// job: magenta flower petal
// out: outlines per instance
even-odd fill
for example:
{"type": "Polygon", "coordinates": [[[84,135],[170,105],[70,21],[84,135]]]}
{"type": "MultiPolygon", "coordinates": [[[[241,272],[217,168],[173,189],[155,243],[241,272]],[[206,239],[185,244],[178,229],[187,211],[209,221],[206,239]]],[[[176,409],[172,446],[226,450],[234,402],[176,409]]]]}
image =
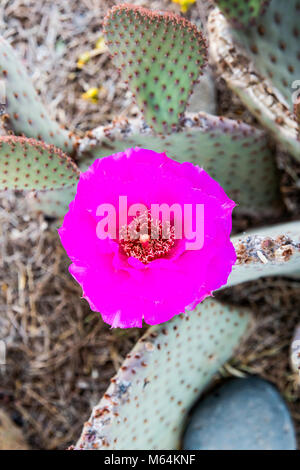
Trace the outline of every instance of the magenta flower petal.
{"type": "Polygon", "coordinates": [[[59,233],[63,245],[72,262],[70,272],[83,289],[83,296],[89,303],[92,310],[100,312],[104,321],[114,327],[142,327],[143,318],[150,325],[164,322],[176,315],[192,309],[215,290],[226,283],[236,258],[235,252],[230,240],[232,213],[235,203],[228,198],[222,187],[202,169],[189,163],[179,163],[162,154],[147,150],[136,148],[95,161],[87,171],[81,174],[76,196],[69,209],[59,233]],[[157,241],[139,232],[137,240],[123,240],[120,234],[128,233],[132,224],[138,224],[138,229],[153,222],[153,204],[177,205],[178,212],[172,213],[169,226],[170,238],[162,238],[163,223],[159,218],[157,228],[157,241]],[[98,208],[103,204],[115,207],[115,238],[111,233],[107,239],[99,238],[97,228],[103,217],[98,208]],[[184,216],[187,212],[187,207],[203,207],[202,219],[203,241],[201,246],[192,245],[196,238],[191,238],[189,230],[195,230],[195,212],[191,212],[189,218],[184,216]],[[147,212],[140,215],[128,215],[126,225],[119,224],[120,198],[126,196],[128,209],[132,204],[143,204],[147,212]],[[182,237],[177,236],[176,227],[182,230],[182,237]]]}

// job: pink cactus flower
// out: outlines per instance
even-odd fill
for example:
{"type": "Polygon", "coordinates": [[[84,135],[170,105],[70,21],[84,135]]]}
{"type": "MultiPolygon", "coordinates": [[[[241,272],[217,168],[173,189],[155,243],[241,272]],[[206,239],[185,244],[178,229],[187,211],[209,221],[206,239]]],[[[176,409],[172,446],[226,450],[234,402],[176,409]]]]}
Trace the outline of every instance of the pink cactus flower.
{"type": "Polygon", "coordinates": [[[135,148],[96,160],[87,171],[81,174],[75,199],[71,203],[59,233],[63,245],[72,263],[69,269],[71,274],[82,287],[84,296],[93,311],[100,312],[104,321],[113,327],[127,328],[132,327],[142,327],[143,320],[150,325],[162,323],[187,310],[191,310],[214,291],[226,283],[236,259],[235,251],[230,240],[234,202],[228,198],[221,186],[202,169],[190,163],[179,163],[162,154],[139,148],[135,148]]]}

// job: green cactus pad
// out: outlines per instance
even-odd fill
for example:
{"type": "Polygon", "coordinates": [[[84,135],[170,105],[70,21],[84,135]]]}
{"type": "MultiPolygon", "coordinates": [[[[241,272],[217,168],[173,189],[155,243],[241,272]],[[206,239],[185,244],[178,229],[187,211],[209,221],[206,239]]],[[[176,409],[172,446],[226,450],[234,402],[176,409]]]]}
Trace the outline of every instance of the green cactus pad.
{"type": "Polygon", "coordinates": [[[240,28],[250,26],[255,24],[257,19],[261,17],[269,3],[270,0],[214,0],[214,1],[228,18],[230,20],[234,27],[240,28]]]}
{"type": "Polygon", "coordinates": [[[191,407],[219,369],[230,358],[251,324],[251,317],[246,309],[229,307],[208,298],[188,315],[180,315],[161,325],[151,327],[127,357],[101,401],[94,409],[91,418],[86,424],[76,448],[80,449],[127,450],[141,449],[145,450],[168,449],[175,449],[179,447],[184,422],[191,407]]]}
{"type": "Polygon", "coordinates": [[[74,186],[59,189],[42,191],[32,192],[27,195],[26,202],[32,212],[40,212],[46,216],[55,218],[59,218],[64,216],[68,211],[70,202],[75,198],[76,192],[76,185],[72,185],[74,186]]]}
{"type": "Polygon", "coordinates": [[[300,262],[300,221],[265,227],[251,231],[242,235],[232,236],[232,241],[235,247],[237,255],[237,261],[229,277],[227,285],[222,288],[224,288],[263,277],[270,276],[288,276],[293,275],[299,270],[300,262]]]}
{"type": "Polygon", "coordinates": [[[52,144],[70,154],[74,151],[74,140],[70,133],[60,127],[57,122],[51,119],[48,112],[45,108],[36,92],[24,66],[15,53],[12,47],[4,39],[0,37],[0,78],[5,80],[6,101],[7,111],[9,115],[11,124],[16,134],[23,135],[44,141],[49,144],[52,144]]]}
{"type": "Polygon", "coordinates": [[[243,123],[224,118],[218,118],[202,113],[184,118],[180,131],[166,136],[154,135],[151,130],[138,120],[129,122],[125,121],[105,128],[98,128],[92,134],[96,139],[86,138],[80,145],[79,150],[90,149],[95,158],[104,157],[131,147],[138,146],[160,152],[165,152],[170,157],[182,162],[189,161],[204,168],[209,174],[221,184],[230,197],[234,199],[241,210],[252,212],[263,211],[269,212],[280,206],[280,201],[277,170],[275,165],[274,152],[269,148],[267,138],[263,132],[243,123]],[[95,144],[95,148],[91,148],[95,144]]]}
{"type": "MultiPolygon", "coordinates": [[[[48,217],[57,218],[63,217],[68,211],[70,202],[75,198],[77,186],[77,182],[74,185],[52,190],[33,191],[27,194],[26,203],[30,210],[30,211],[40,213],[48,217]]],[[[86,171],[87,169],[92,163],[95,160],[87,158],[79,163],[79,171],[86,171]]]]}
{"type": "Polygon", "coordinates": [[[36,189],[54,189],[72,185],[77,181],[79,174],[79,170],[71,158],[66,155],[60,150],[51,145],[47,145],[42,142],[22,137],[8,136],[0,137],[0,189],[25,189],[29,190],[36,189]]]}
{"type": "Polygon", "coordinates": [[[187,20],[174,14],[154,12],[144,8],[127,5],[120,5],[112,8],[104,21],[107,43],[113,55],[114,62],[121,71],[136,99],[137,103],[142,110],[147,123],[157,131],[166,133],[177,127],[180,119],[185,109],[194,85],[206,62],[207,47],[202,34],[187,20]]]}
{"type": "MultiPolygon", "coordinates": [[[[298,159],[300,159],[300,143],[298,139],[298,127],[291,104],[295,90],[292,86],[295,79],[300,76],[300,64],[298,47],[299,43],[294,35],[298,32],[296,24],[293,28],[292,22],[296,20],[296,15],[290,12],[287,19],[285,13],[280,20],[273,7],[279,3],[275,0],[270,5],[266,13],[259,24],[264,33],[261,37],[256,26],[250,30],[247,36],[249,41],[247,50],[241,45],[242,31],[234,31],[219,10],[211,12],[208,23],[211,57],[217,66],[219,74],[225,79],[229,87],[237,94],[248,109],[253,113],[260,123],[270,131],[275,140],[298,159]],[[277,39],[268,32],[273,26],[274,36],[279,35],[277,39]],[[271,43],[265,45],[261,44],[257,45],[254,38],[261,42],[271,43]],[[279,33],[281,26],[290,30],[285,34],[284,29],[279,33]],[[259,64],[264,60],[266,61],[265,69],[259,64]],[[272,25],[266,23],[268,17],[269,22],[273,21],[272,25]],[[274,17],[269,17],[272,12],[274,17]],[[272,63],[272,69],[268,64],[272,63]],[[248,52],[252,47],[253,51],[248,52]]],[[[282,2],[279,9],[289,9],[296,3],[292,0],[288,4],[282,2]]]]}
{"type": "Polygon", "coordinates": [[[300,27],[299,23],[300,9],[300,5],[299,0],[290,0],[287,2],[280,0],[272,0],[265,14],[260,17],[256,27],[249,28],[244,31],[233,31],[234,38],[245,47],[247,52],[252,59],[258,72],[264,77],[267,77],[273,85],[274,89],[278,90],[286,101],[291,111],[293,107],[292,98],[293,89],[292,85],[300,76],[300,51],[299,47],[300,27]]]}

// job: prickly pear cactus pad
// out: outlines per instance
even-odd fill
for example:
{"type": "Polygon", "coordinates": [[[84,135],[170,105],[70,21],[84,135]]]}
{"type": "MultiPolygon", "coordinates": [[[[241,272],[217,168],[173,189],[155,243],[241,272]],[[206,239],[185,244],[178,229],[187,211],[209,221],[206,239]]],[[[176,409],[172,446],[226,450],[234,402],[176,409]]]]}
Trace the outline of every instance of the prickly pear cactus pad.
{"type": "Polygon", "coordinates": [[[40,212],[45,215],[49,217],[59,218],[64,216],[67,212],[69,207],[70,202],[75,198],[76,192],[76,185],[72,185],[74,186],[62,188],[54,190],[47,190],[34,192],[30,192],[27,196],[26,201],[31,211],[39,213],[40,212]]]}
{"type": "MultiPolygon", "coordinates": [[[[32,191],[27,194],[25,204],[33,213],[41,213],[48,217],[59,218],[64,216],[68,211],[70,202],[74,199],[76,194],[77,182],[74,185],[57,189],[36,191],[32,191]]],[[[94,159],[85,158],[79,165],[79,172],[85,171],[92,163],[94,159]]]]}
{"type": "Polygon", "coordinates": [[[300,6],[299,0],[290,0],[287,2],[280,0],[272,0],[264,15],[259,17],[259,21],[255,27],[251,27],[244,31],[234,31],[233,36],[237,41],[243,45],[255,64],[257,71],[264,77],[268,77],[275,90],[278,90],[285,100],[291,110],[293,109],[292,96],[293,91],[292,85],[300,76],[300,59],[299,42],[300,28],[299,24],[300,6]]]}
{"type": "Polygon", "coordinates": [[[79,170],[73,161],[59,149],[34,140],[21,137],[9,136],[2,136],[0,140],[0,189],[4,190],[9,189],[25,189],[29,190],[34,189],[54,189],[75,184],[79,176],[79,170]]]}
{"type": "Polygon", "coordinates": [[[249,26],[255,24],[256,20],[263,14],[264,14],[265,10],[268,5],[270,0],[214,0],[219,7],[226,15],[230,20],[234,27],[240,28],[249,26]]]}
{"type": "Polygon", "coordinates": [[[211,57],[217,67],[219,73],[226,81],[228,85],[240,98],[248,109],[253,113],[260,123],[270,131],[274,139],[283,145],[283,147],[300,160],[300,144],[298,140],[298,128],[293,109],[292,101],[295,91],[292,87],[293,83],[300,75],[300,66],[297,36],[298,32],[296,21],[297,15],[295,14],[297,3],[293,0],[286,5],[284,2],[279,2],[280,11],[287,8],[291,12],[280,16],[273,6],[278,4],[277,0],[270,5],[258,26],[246,30],[245,35],[245,41],[240,40],[244,32],[233,30],[221,12],[217,9],[211,12],[208,23],[211,57]],[[269,38],[269,30],[277,36],[269,38]],[[248,39],[248,45],[246,49],[244,43],[248,39]],[[295,9],[290,10],[292,4],[295,9]],[[262,66],[263,61],[267,62],[262,66]]]}
{"type": "Polygon", "coordinates": [[[179,448],[184,422],[190,408],[216,372],[230,357],[251,325],[251,316],[246,309],[228,307],[208,298],[188,315],[181,315],[159,326],[150,328],[127,357],[99,404],[95,407],[89,420],[86,424],[76,449],[107,449],[130,450],[137,449],[150,450],[179,448]]]}
{"type": "Polygon", "coordinates": [[[226,287],[267,276],[287,276],[291,275],[299,270],[300,264],[300,221],[261,228],[242,235],[236,235],[231,239],[235,247],[237,257],[237,261],[229,278],[226,287]]]}
{"type": "Polygon", "coordinates": [[[166,136],[160,136],[153,133],[144,123],[139,121],[123,121],[111,126],[98,128],[93,132],[92,136],[82,141],[80,147],[81,151],[89,150],[98,158],[136,146],[153,150],[159,152],[166,152],[168,156],[179,161],[189,161],[203,168],[222,185],[225,190],[238,204],[237,210],[254,211],[270,211],[280,206],[278,175],[275,163],[274,152],[270,148],[265,134],[255,128],[240,122],[224,118],[219,118],[203,113],[186,116],[179,131],[166,136]]]}
{"type": "Polygon", "coordinates": [[[58,123],[51,119],[48,112],[42,103],[38,95],[24,66],[17,56],[13,49],[6,40],[0,37],[0,78],[5,80],[6,104],[11,124],[16,134],[23,134],[28,137],[32,137],[38,140],[42,140],[49,144],[52,144],[68,153],[73,153],[74,140],[67,131],[61,128],[58,123]]]}
{"type": "Polygon", "coordinates": [[[108,45],[113,55],[113,59],[116,65],[121,71],[136,99],[137,103],[142,110],[147,123],[160,132],[169,132],[178,125],[179,120],[185,109],[194,84],[206,62],[206,45],[201,33],[187,20],[179,16],[167,13],[153,12],[144,8],[127,5],[113,7],[105,19],[105,33],[108,45]]]}

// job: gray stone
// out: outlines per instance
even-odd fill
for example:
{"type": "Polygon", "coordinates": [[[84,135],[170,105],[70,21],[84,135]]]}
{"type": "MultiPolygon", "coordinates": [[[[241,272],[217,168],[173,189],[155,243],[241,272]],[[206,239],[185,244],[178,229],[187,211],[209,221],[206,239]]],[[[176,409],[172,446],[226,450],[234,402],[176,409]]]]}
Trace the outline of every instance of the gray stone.
{"type": "Polygon", "coordinates": [[[197,407],[185,432],[183,446],[183,450],[295,450],[297,445],[293,423],[286,405],[279,393],[271,384],[258,378],[253,377],[245,379],[235,379],[227,383],[203,400],[197,407]]]}

